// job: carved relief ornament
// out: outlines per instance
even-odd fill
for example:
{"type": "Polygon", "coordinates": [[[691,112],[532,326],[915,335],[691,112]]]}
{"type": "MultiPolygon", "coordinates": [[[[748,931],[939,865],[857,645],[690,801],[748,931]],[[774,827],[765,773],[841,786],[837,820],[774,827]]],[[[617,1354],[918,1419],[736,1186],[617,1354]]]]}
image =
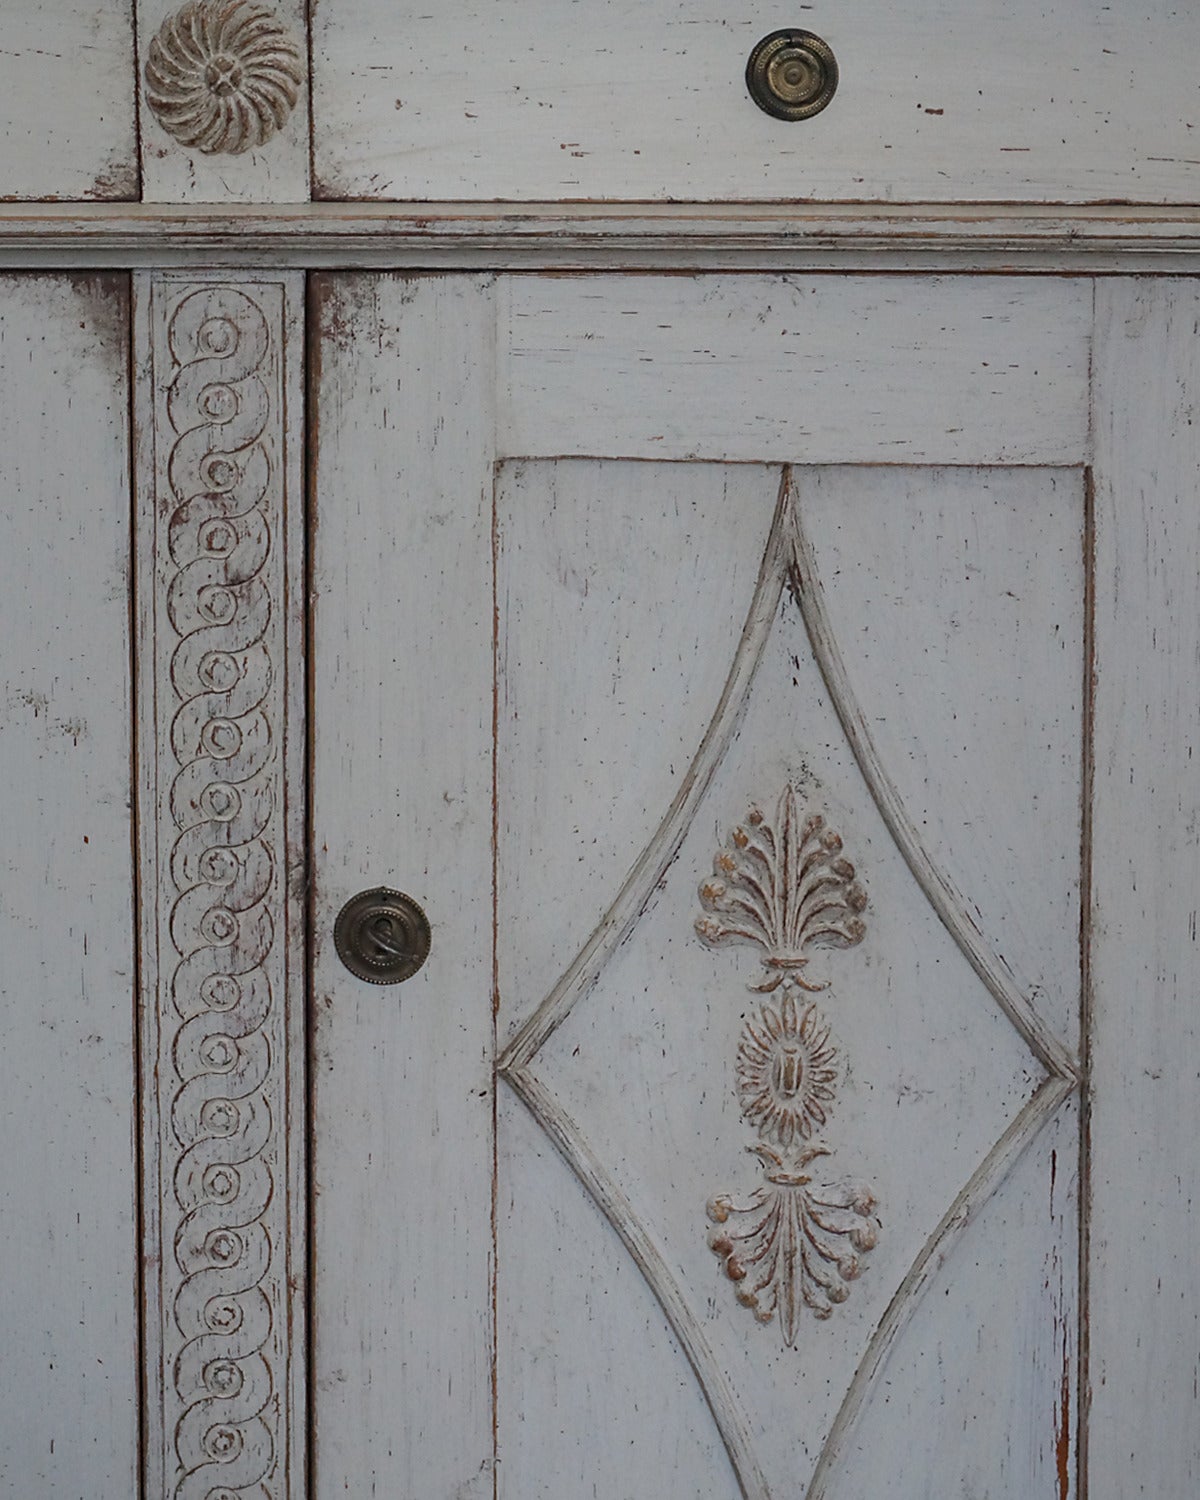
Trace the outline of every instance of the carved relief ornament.
{"type": "Polygon", "coordinates": [[[161,126],[183,146],[208,154],[239,154],[263,145],[282,128],[298,101],[304,73],[300,47],[273,11],[251,0],[191,0],[165,22],[150,44],[145,68],[146,100],[161,126]]]}
{"type": "Polygon", "coordinates": [[[146,1339],[148,1491],[182,1500],[252,1495],[258,1500],[291,1500],[297,1482],[288,1465],[299,1330],[294,1314],[295,1234],[286,1203],[301,1151],[287,1131],[299,1075],[289,1042],[296,1029],[288,866],[295,821],[285,765],[289,731],[286,574],[291,562],[284,463],[284,287],[272,281],[198,284],[162,275],[144,304],[153,349],[153,505],[142,506],[141,587],[154,621],[154,649],[143,654],[143,699],[148,713],[142,822],[146,867],[157,895],[144,949],[148,1311],[146,1339]]]}
{"type": "Polygon", "coordinates": [[[780,795],[773,822],[755,807],[714,860],[714,875],[699,887],[704,914],[695,922],[698,935],[712,947],[735,941],[760,947],[766,977],[750,989],[773,996],[745,1020],[737,1052],[737,1091],[743,1119],[761,1138],[747,1149],[763,1163],[764,1181],[742,1202],[724,1193],[709,1200],[710,1244],[736,1288],[737,1299],[763,1323],[778,1317],[785,1345],[794,1346],[804,1307],[823,1320],[849,1295],[849,1284],[861,1273],[862,1259],[876,1244],[880,1227],[872,1194],[862,1186],[820,1181],[812,1164],[834,1153],[814,1136],[826,1123],[839,1087],[838,1052],[831,1039],[831,1026],[813,1001],[798,1005],[797,997],[827,989],[829,981],[813,982],[805,974],[813,948],[852,948],[864,938],[867,898],[841,840],[819,813],[801,814],[795,788],[789,784],[780,795]]]}

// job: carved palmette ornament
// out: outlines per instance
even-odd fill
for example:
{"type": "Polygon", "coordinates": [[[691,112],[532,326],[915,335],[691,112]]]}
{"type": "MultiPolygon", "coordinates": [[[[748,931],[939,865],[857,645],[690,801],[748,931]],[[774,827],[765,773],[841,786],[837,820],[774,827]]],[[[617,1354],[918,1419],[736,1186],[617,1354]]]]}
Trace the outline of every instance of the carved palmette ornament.
{"type": "Polygon", "coordinates": [[[751,809],[744,823],[733,830],[729,845],[715,856],[713,876],[701,885],[700,895],[706,914],[696,921],[696,932],[711,946],[733,941],[756,944],[764,950],[763,964],[769,975],[757,989],[772,991],[788,979],[808,991],[824,990],[828,982],[813,984],[802,976],[812,947],[851,947],[862,941],[866,928],[861,916],[867,897],[855,880],[855,866],[843,855],[843,842],[819,813],[800,815],[795,788],[789,784],[781,794],[772,824],[757,807],[751,809]]]}
{"type": "Polygon", "coordinates": [[[818,813],[801,813],[795,788],[789,784],[780,796],[773,822],[755,807],[715,858],[713,876],[699,887],[703,913],[695,928],[706,944],[749,943],[762,948],[767,977],[750,989],[773,996],[745,1020],[737,1052],[737,1090],[743,1118],[762,1138],[747,1149],[762,1162],[766,1179],[743,1201],[722,1193],[708,1203],[709,1243],[736,1289],[737,1299],[763,1323],[778,1319],[785,1345],[793,1347],[804,1307],[823,1320],[845,1299],[880,1231],[874,1196],[862,1186],[816,1180],[811,1164],[833,1154],[830,1147],[811,1138],[826,1124],[839,1085],[838,1056],[829,1024],[814,1002],[798,1005],[796,996],[827,989],[804,975],[813,947],[849,948],[863,941],[867,898],[839,837],[818,813]]]}
{"type": "Polygon", "coordinates": [[[873,1195],[859,1186],[816,1185],[807,1169],[814,1160],[832,1153],[823,1145],[801,1150],[792,1164],[762,1143],[752,1149],[763,1160],[767,1180],[743,1203],[723,1194],[709,1201],[708,1215],[717,1227],[710,1235],[710,1247],[721,1257],[726,1274],[736,1286],[738,1302],[752,1310],[760,1322],[770,1322],[777,1313],[785,1345],[794,1347],[802,1308],[806,1307],[822,1320],[849,1296],[849,1284],[860,1275],[862,1256],[876,1245],[879,1228],[873,1195]]]}
{"type": "Polygon", "coordinates": [[[285,124],[299,97],[303,76],[303,62],[298,44],[272,11],[250,0],[191,0],[167,20],[150,44],[145,70],[146,100],[158,121],[181,145],[208,154],[239,154],[263,145],[285,124]]]}

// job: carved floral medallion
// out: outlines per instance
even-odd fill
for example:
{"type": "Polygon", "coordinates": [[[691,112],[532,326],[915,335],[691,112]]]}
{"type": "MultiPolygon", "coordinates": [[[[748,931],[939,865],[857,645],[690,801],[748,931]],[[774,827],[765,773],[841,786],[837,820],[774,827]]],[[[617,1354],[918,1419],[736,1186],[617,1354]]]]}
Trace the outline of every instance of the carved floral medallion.
{"type": "Polygon", "coordinates": [[[273,11],[251,0],[191,0],[165,22],[150,44],[145,70],[147,103],[160,123],[181,145],[208,154],[239,154],[265,144],[286,122],[299,97],[304,71],[299,45],[273,11]]]}
{"type": "Polygon", "coordinates": [[[806,1140],[824,1123],[835,1096],[837,1051],[830,1042],[830,1030],[814,1003],[798,1013],[792,993],[785,992],[781,1006],[763,1004],[758,1018],[747,1018],[739,1045],[737,1061],[738,1094],[745,1122],[788,1149],[798,1138],[806,1140]]]}
{"type": "Polygon", "coordinates": [[[772,996],[744,1024],[736,1056],[737,1091],[743,1119],[761,1138],[747,1149],[763,1164],[764,1180],[744,1201],[723,1193],[709,1201],[710,1244],[736,1288],[737,1299],[763,1323],[778,1317],[785,1345],[793,1347],[804,1307],[823,1320],[844,1300],[880,1230],[872,1194],[862,1186],[824,1181],[812,1165],[833,1155],[832,1148],[813,1137],[827,1122],[839,1084],[838,1055],[827,1020],[814,1002],[798,1003],[798,997],[827,989],[830,981],[814,982],[805,974],[813,948],[849,948],[863,941],[867,898],[838,836],[819,813],[801,814],[795,788],[789,784],[780,796],[773,822],[755,807],[714,860],[714,875],[699,887],[705,914],[696,921],[697,934],[712,947],[736,941],[760,947],[766,976],[749,988],[772,996]]]}

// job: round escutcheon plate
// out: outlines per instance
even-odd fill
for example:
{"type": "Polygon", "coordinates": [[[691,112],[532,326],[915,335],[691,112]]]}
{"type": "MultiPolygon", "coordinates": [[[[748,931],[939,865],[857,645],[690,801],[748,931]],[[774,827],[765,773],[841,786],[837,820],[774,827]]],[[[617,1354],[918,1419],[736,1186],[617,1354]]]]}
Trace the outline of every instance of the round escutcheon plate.
{"type": "Polygon", "coordinates": [[[764,111],[778,118],[792,121],[810,118],[825,108],[833,97],[838,83],[838,67],[832,50],[823,39],[807,31],[787,28],[772,33],[760,40],[751,52],[746,69],[747,87],[755,103],[764,111]]]}
{"type": "Polygon", "coordinates": [[[403,893],[385,887],[359,893],[344,906],[335,923],[334,932],[335,945],[342,962],[358,978],[377,985],[400,983],[414,975],[425,962],[431,948],[431,929],[424,912],[417,902],[403,893]]]}

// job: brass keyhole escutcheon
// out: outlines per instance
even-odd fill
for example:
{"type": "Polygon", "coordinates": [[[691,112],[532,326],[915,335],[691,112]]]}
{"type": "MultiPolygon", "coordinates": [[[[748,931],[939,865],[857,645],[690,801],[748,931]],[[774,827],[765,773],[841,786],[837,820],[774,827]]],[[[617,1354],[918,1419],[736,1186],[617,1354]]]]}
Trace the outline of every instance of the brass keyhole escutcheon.
{"type": "Polygon", "coordinates": [[[344,964],[357,977],[374,984],[395,984],[410,978],[421,968],[430,952],[431,930],[424,912],[417,902],[403,893],[384,887],[358,893],[344,906],[335,923],[334,938],[337,951],[344,964]]]}
{"type": "Polygon", "coordinates": [[[751,52],[746,69],[746,82],[751,96],[759,107],[775,117],[791,121],[807,119],[823,110],[832,99],[838,83],[838,67],[831,48],[822,39],[807,31],[787,28],[772,33],[760,40],[751,52]]]}

